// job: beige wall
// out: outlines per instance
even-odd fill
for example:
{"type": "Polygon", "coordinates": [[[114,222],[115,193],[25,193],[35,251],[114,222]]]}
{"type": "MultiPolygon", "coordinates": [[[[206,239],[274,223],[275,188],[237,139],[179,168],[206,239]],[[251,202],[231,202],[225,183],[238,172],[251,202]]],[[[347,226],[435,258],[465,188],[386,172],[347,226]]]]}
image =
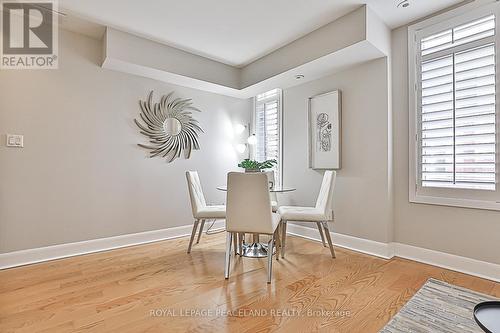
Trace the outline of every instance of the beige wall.
{"type": "Polygon", "coordinates": [[[472,209],[457,208],[433,205],[417,204],[410,204],[408,198],[408,85],[407,26],[392,31],[392,71],[394,124],[393,122],[394,138],[395,221],[395,241],[416,246],[458,255],[500,264],[500,212],[472,209]]]}
{"type": "Polygon", "coordinates": [[[307,108],[307,99],[312,96],[337,89],[342,90],[342,168],[338,173],[335,195],[335,222],[332,226],[333,231],[340,233],[382,242],[392,242],[392,205],[390,197],[390,183],[387,171],[390,163],[388,148],[388,123],[387,58],[381,58],[331,76],[288,89],[284,90],[283,136],[284,144],[284,184],[297,188],[297,192],[281,197],[283,202],[298,205],[314,205],[321,182],[322,172],[308,169],[307,108]]]}
{"type": "Polygon", "coordinates": [[[236,168],[238,158],[232,147],[231,122],[248,122],[252,105],[250,100],[240,100],[172,85],[99,68],[101,43],[78,34],[60,31],[60,70],[0,71],[0,132],[2,136],[0,148],[0,252],[4,252],[184,225],[192,223],[184,172],[188,170],[198,170],[209,202],[220,203],[224,202],[224,194],[215,189],[216,185],[224,184],[226,171],[236,168]],[[201,151],[195,151],[189,160],[182,159],[169,164],[160,159],[148,159],[146,152],[135,144],[145,141],[133,123],[139,112],[138,99],[144,99],[151,88],[158,93],[167,93],[173,90],[181,97],[190,98],[203,112],[196,115],[205,131],[200,137],[201,151]],[[25,148],[17,149],[5,147],[5,133],[24,134],[25,148]]]}

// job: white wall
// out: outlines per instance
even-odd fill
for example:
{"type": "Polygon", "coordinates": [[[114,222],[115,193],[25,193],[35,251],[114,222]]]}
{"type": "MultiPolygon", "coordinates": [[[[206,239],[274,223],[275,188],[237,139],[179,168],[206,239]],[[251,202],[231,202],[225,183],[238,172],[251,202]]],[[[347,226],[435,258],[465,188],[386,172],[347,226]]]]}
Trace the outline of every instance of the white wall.
{"type": "Polygon", "coordinates": [[[284,90],[283,138],[284,142],[284,185],[296,187],[297,191],[281,197],[283,202],[298,205],[314,205],[322,179],[322,172],[308,169],[307,112],[307,99],[312,96],[337,89],[342,90],[342,168],[338,173],[335,194],[335,222],[332,226],[333,231],[340,233],[382,242],[392,242],[392,208],[390,183],[387,171],[390,163],[388,148],[388,119],[387,58],[381,58],[360,65],[340,73],[288,89],[284,90]]]}
{"type": "Polygon", "coordinates": [[[392,78],[394,121],[393,127],[394,135],[395,225],[395,241],[402,243],[472,258],[489,262],[500,264],[500,212],[491,211],[409,203],[408,196],[408,76],[407,26],[392,31],[392,78]]]}
{"type": "Polygon", "coordinates": [[[240,100],[181,87],[100,68],[101,42],[77,34],[60,31],[60,66],[58,70],[0,71],[0,131],[2,143],[0,149],[0,252],[5,252],[164,228],[192,223],[184,172],[188,170],[198,170],[209,202],[220,203],[224,202],[224,194],[214,188],[225,183],[226,172],[235,168],[239,158],[231,146],[238,138],[232,138],[231,126],[233,122],[248,123],[252,105],[250,100],[240,100]],[[138,147],[137,143],[146,141],[139,133],[133,121],[139,114],[138,100],[146,97],[149,90],[155,90],[157,96],[174,90],[179,97],[190,98],[203,112],[196,115],[206,133],[200,136],[201,150],[195,151],[189,160],[180,159],[169,165],[161,159],[148,159],[146,151],[138,147]],[[25,145],[23,149],[5,148],[5,133],[24,134],[25,145]]]}

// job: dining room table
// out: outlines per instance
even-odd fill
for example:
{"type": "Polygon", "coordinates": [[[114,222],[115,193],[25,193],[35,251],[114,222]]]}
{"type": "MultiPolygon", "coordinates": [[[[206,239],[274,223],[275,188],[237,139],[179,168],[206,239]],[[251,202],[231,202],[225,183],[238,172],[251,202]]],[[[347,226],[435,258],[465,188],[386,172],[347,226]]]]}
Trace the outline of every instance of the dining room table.
{"type": "MultiPolygon", "coordinates": [[[[246,243],[244,239],[242,246],[242,250],[240,254],[237,250],[237,253],[242,256],[252,258],[262,258],[267,257],[268,249],[267,243],[260,242],[260,234],[253,234],[251,243],[246,243]]],[[[292,192],[296,190],[296,188],[285,186],[279,185],[269,186],[269,191],[272,193],[285,193],[292,192]]],[[[227,186],[218,186],[217,189],[221,191],[227,191],[227,186]]]]}

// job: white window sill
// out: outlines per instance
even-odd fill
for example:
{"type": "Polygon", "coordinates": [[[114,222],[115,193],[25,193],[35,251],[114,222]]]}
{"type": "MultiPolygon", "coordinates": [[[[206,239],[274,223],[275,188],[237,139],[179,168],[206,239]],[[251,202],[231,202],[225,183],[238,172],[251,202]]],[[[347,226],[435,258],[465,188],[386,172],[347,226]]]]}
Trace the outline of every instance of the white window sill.
{"type": "Polygon", "coordinates": [[[412,203],[426,204],[446,206],[456,207],[477,209],[488,210],[500,211],[500,202],[479,200],[465,199],[456,198],[438,197],[429,196],[412,193],[414,195],[410,195],[409,202],[412,203]]]}

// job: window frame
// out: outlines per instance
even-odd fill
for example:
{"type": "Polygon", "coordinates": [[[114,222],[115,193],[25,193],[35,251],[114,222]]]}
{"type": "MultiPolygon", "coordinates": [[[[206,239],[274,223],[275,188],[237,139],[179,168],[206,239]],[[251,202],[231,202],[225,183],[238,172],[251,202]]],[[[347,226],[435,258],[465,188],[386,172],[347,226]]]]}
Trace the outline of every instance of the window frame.
{"type": "Polygon", "coordinates": [[[408,28],[408,75],[409,83],[408,87],[409,109],[409,202],[491,210],[500,210],[500,185],[499,181],[500,163],[499,155],[500,143],[500,123],[499,100],[500,86],[499,82],[500,50],[500,3],[490,0],[488,1],[478,1],[447,12],[415,24],[408,28]],[[496,85],[495,89],[496,127],[496,187],[495,191],[454,188],[422,187],[420,177],[420,139],[419,118],[421,114],[421,98],[419,98],[420,91],[418,87],[419,82],[420,50],[419,45],[421,38],[449,29],[488,15],[495,14],[495,34],[494,39],[495,45],[496,85]]]}
{"type": "MultiPolygon", "coordinates": [[[[277,101],[278,107],[277,111],[278,115],[278,136],[279,140],[278,147],[279,150],[278,155],[278,161],[277,165],[278,175],[275,174],[275,182],[277,186],[281,186],[283,183],[283,118],[283,91],[279,87],[274,89],[270,89],[261,93],[265,93],[276,89],[278,91],[277,96],[277,101]]],[[[252,134],[255,134],[257,126],[256,121],[257,106],[274,100],[274,98],[268,98],[261,101],[257,101],[257,94],[253,99],[252,126],[252,134]]],[[[256,159],[256,144],[252,149],[251,153],[252,159],[256,159]]]]}

